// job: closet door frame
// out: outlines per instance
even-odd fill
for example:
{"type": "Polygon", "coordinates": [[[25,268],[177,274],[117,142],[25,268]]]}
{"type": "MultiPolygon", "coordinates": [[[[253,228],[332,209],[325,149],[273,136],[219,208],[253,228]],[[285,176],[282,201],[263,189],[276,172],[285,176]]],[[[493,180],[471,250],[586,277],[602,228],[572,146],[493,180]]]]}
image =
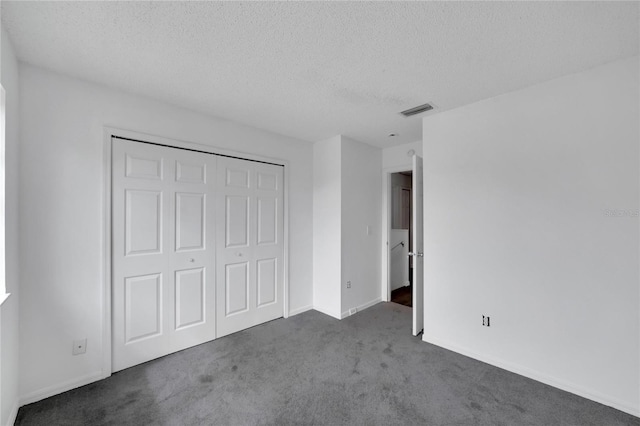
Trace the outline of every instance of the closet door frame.
{"type": "Polygon", "coordinates": [[[284,182],[284,225],[283,232],[284,236],[283,295],[283,318],[289,318],[289,196],[289,162],[285,160],[244,153],[201,144],[176,140],[148,134],[105,126],[103,130],[103,214],[102,221],[103,225],[102,264],[102,310],[102,343],[103,353],[101,379],[112,375],[112,219],[111,215],[112,201],[112,190],[111,186],[112,172],[112,138],[116,137],[181,149],[192,150],[253,161],[262,162],[283,166],[284,182]]]}

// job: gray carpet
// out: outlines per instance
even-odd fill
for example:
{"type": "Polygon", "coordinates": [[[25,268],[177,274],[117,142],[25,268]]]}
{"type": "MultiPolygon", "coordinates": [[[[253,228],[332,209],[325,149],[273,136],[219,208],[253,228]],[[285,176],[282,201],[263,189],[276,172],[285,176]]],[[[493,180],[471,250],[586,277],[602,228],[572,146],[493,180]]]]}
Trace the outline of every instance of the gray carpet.
{"type": "Polygon", "coordinates": [[[411,309],[397,304],[381,303],[340,322],[313,310],[285,320],[281,319],[122,371],[109,378],[21,408],[18,417],[17,425],[285,425],[289,424],[360,425],[605,425],[640,425],[640,419],[602,405],[434,346],[411,336],[411,309]]]}

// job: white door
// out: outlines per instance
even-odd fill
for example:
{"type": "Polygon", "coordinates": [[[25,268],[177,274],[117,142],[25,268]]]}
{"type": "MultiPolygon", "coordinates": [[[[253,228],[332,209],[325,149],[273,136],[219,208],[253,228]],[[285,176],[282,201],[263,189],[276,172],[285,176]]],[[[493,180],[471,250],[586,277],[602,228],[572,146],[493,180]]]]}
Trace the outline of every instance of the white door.
{"type": "Polygon", "coordinates": [[[112,138],[112,253],[113,371],[117,371],[215,338],[215,226],[216,156],[112,138]]]}
{"type": "Polygon", "coordinates": [[[217,333],[219,337],[281,317],[283,313],[283,248],[283,167],[273,165],[222,157],[218,160],[217,251],[217,333]]]}
{"type": "Polygon", "coordinates": [[[421,156],[413,155],[412,191],[413,201],[412,205],[413,223],[412,233],[413,267],[413,292],[412,296],[413,310],[413,325],[412,330],[414,337],[423,331],[424,321],[424,285],[423,280],[424,276],[423,237],[423,164],[421,156]]]}

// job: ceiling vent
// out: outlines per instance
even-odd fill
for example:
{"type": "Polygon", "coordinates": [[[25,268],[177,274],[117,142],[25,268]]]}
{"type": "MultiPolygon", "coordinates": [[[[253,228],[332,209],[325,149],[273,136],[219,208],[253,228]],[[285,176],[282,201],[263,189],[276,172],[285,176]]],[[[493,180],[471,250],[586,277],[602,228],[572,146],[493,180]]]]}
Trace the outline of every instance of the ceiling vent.
{"type": "Polygon", "coordinates": [[[405,116],[405,117],[409,117],[415,115],[432,110],[434,108],[431,104],[427,103],[422,105],[402,111],[401,114],[405,116]]]}

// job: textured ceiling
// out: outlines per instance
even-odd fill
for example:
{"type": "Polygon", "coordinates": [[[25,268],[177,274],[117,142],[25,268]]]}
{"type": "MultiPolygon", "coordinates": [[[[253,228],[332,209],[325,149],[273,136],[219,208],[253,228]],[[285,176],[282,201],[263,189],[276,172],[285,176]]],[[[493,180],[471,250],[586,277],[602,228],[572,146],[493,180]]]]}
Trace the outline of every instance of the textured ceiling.
{"type": "Polygon", "coordinates": [[[397,112],[429,101],[437,107],[432,114],[631,55],[639,52],[639,4],[634,2],[486,2],[409,2],[278,2],[1,2],[2,22],[12,40],[20,60],[80,78],[151,97],[199,111],[309,141],[317,141],[339,134],[382,147],[421,139],[421,116],[403,118],[397,112]]]}

